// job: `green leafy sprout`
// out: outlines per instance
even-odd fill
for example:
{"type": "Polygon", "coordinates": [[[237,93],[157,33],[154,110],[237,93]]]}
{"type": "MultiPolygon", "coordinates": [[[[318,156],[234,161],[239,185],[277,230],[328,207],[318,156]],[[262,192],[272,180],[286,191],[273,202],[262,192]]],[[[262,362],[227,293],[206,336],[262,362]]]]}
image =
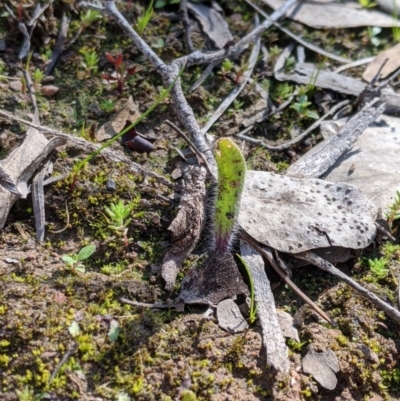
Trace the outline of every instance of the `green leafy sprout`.
{"type": "Polygon", "coordinates": [[[94,10],[88,10],[84,13],[81,13],[80,16],[81,23],[82,29],[83,29],[90,26],[91,25],[96,21],[102,19],[102,15],[101,12],[94,10]]]}
{"type": "Polygon", "coordinates": [[[318,114],[314,111],[308,109],[311,104],[312,104],[308,99],[307,95],[300,95],[298,98],[298,102],[293,104],[291,108],[297,111],[301,117],[306,118],[318,119],[319,118],[318,114]]]}
{"type": "Polygon", "coordinates": [[[82,62],[82,66],[85,68],[88,73],[93,72],[91,71],[96,72],[98,68],[99,58],[98,58],[96,53],[94,52],[90,53],[85,53],[84,56],[84,61],[82,62]]]}
{"type": "Polygon", "coordinates": [[[384,258],[376,259],[370,259],[368,260],[368,264],[370,268],[372,273],[379,279],[381,279],[386,278],[389,272],[389,268],[386,268],[387,264],[387,260],[384,258]]]}
{"type": "Polygon", "coordinates": [[[257,308],[255,304],[255,298],[254,281],[250,270],[246,262],[242,256],[238,254],[237,255],[237,256],[241,261],[244,267],[249,278],[250,286],[250,306],[249,317],[249,321],[252,325],[256,320],[257,316],[257,308]]]}
{"type": "Polygon", "coordinates": [[[122,238],[126,248],[131,240],[128,237],[128,226],[133,219],[127,217],[131,214],[131,208],[129,205],[125,205],[123,201],[121,201],[116,204],[111,203],[110,207],[106,207],[105,211],[109,217],[107,220],[109,224],[108,227],[115,232],[118,236],[122,238]]]}
{"type": "Polygon", "coordinates": [[[81,263],[82,261],[87,259],[94,253],[96,248],[95,245],[91,244],[82,248],[77,254],[67,254],[62,256],[62,260],[66,263],[68,267],[76,271],[83,273],[85,272],[85,268],[83,264],[81,263]]]}
{"type": "Polygon", "coordinates": [[[387,214],[387,219],[390,230],[392,228],[394,221],[400,218],[400,191],[396,191],[395,199],[394,200],[393,204],[388,207],[389,208],[389,212],[387,214]]]}
{"type": "Polygon", "coordinates": [[[151,0],[151,1],[144,13],[137,19],[137,30],[140,36],[141,35],[142,35],[151,19],[153,14],[153,6],[154,0],[151,0]]]}

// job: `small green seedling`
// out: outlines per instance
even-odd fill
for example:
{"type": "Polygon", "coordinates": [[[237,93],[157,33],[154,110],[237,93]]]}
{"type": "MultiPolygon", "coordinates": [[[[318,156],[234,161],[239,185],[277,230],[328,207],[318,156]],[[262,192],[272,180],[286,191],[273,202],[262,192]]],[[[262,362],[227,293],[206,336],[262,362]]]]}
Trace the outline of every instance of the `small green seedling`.
{"type": "Polygon", "coordinates": [[[292,95],[294,90],[293,86],[286,82],[282,83],[280,83],[275,86],[272,95],[273,100],[280,104],[282,103],[292,95]]]}
{"type": "Polygon", "coordinates": [[[82,30],[88,27],[94,23],[96,21],[102,19],[102,15],[101,12],[94,10],[90,10],[90,9],[85,12],[86,13],[81,13],[80,16],[81,24],[81,28],[82,30]]]}
{"type": "Polygon", "coordinates": [[[111,203],[110,208],[106,207],[105,210],[110,219],[106,218],[109,224],[108,227],[116,233],[116,234],[123,239],[125,247],[133,240],[128,238],[128,226],[132,220],[131,218],[126,218],[130,215],[131,211],[130,206],[126,205],[121,201],[116,204],[111,203]]]}
{"type": "Polygon", "coordinates": [[[377,5],[374,1],[370,0],[358,0],[358,1],[362,8],[368,8],[375,7],[377,5]]]}
{"type": "Polygon", "coordinates": [[[235,225],[236,220],[239,210],[241,196],[244,184],[246,169],[245,161],[239,147],[229,138],[221,138],[217,143],[215,155],[218,169],[218,192],[215,204],[214,226],[215,238],[215,250],[222,253],[228,252],[234,235],[235,225]]]}
{"type": "Polygon", "coordinates": [[[387,219],[390,229],[392,229],[394,221],[400,218],[400,191],[396,191],[395,199],[394,200],[393,204],[388,207],[389,211],[387,215],[387,219]]]}
{"type": "Polygon", "coordinates": [[[115,110],[115,106],[116,104],[113,100],[109,99],[104,99],[100,104],[100,109],[107,113],[111,113],[115,110]]]}
{"type": "Polygon", "coordinates": [[[249,321],[252,325],[256,320],[257,316],[257,308],[255,304],[255,294],[253,276],[252,278],[251,272],[244,259],[238,254],[237,254],[243,265],[249,278],[250,286],[250,304],[249,321]]]}
{"type": "Polygon", "coordinates": [[[227,80],[227,74],[232,71],[235,65],[230,59],[226,59],[222,62],[221,67],[221,68],[218,74],[220,74],[223,78],[223,79],[227,80]]]}
{"type": "Polygon", "coordinates": [[[83,264],[79,262],[81,262],[86,259],[87,259],[94,253],[96,248],[95,245],[91,244],[83,248],[76,254],[63,255],[62,260],[66,263],[68,267],[76,271],[83,273],[85,272],[85,268],[83,264]]]}
{"type": "Polygon", "coordinates": [[[291,108],[297,111],[302,118],[307,118],[318,119],[319,117],[317,113],[308,109],[309,107],[312,103],[308,101],[308,97],[305,95],[300,95],[298,98],[298,102],[293,104],[291,108]]]}
{"type": "Polygon", "coordinates": [[[39,85],[40,87],[40,85],[42,81],[45,76],[45,73],[39,69],[37,68],[36,68],[32,75],[32,78],[34,82],[35,85],[36,83],[36,90],[39,85]]]}
{"type": "Polygon", "coordinates": [[[93,72],[97,72],[99,60],[96,53],[94,52],[90,53],[85,53],[84,56],[84,61],[82,61],[82,65],[86,70],[89,73],[93,72]]]}
{"type": "Polygon", "coordinates": [[[386,278],[390,270],[386,268],[387,262],[388,261],[384,258],[379,258],[381,259],[369,259],[368,262],[370,268],[373,274],[379,279],[381,279],[386,278]]]}
{"type": "Polygon", "coordinates": [[[137,30],[140,36],[141,35],[142,35],[147,26],[150,21],[153,14],[153,6],[154,0],[151,0],[151,1],[144,13],[139,17],[138,16],[137,25],[137,30]]]}
{"type": "Polygon", "coordinates": [[[378,37],[378,35],[382,32],[382,28],[380,27],[368,27],[367,30],[368,36],[372,45],[376,47],[380,45],[381,41],[378,37]]]}

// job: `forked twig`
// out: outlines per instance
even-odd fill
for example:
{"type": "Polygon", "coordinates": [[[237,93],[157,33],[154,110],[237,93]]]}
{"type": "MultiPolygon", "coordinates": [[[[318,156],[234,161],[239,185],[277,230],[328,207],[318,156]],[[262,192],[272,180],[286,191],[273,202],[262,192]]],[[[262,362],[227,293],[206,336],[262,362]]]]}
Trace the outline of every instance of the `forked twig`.
{"type": "Polygon", "coordinates": [[[166,120],[163,122],[169,126],[185,140],[198,157],[202,159],[209,173],[214,181],[214,183],[217,179],[212,170],[207,160],[203,154],[198,150],[194,144],[187,136],[183,131],[178,128],[175,124],[168,120],[166,120]]]}

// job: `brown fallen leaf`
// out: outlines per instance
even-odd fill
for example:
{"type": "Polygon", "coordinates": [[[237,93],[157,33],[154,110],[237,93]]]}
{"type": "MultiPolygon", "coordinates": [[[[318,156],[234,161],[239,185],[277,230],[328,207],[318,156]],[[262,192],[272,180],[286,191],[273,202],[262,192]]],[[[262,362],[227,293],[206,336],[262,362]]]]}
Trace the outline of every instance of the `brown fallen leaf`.
{"type": "Polygon", "coordinates": [[[140,114],[138,107],[134,102],[132,96],[130,96],[126,104],[117,112],[111,117],[109,121],[102,125],[96,133],[95,136],[98,141],[104,141],[109,139],[113,137],[124,129],[126,125],[127,120],[134,122],[139,118],[140,114]]]}
{"type": "Polygon", "coordinates": [[[363,75],[363,79],[368,82],[371,82],[378,72],[385,60],[387,60],[380,73],[380,78],[384,79],[400,67],[400,44],[398,44],[393,47],[378,54],[378,55],[367,67],[363,75]]]}
{"type": "Polygon", "coordinates": [[[44,96],[49,97],[53,96],[54,95],[59,91],[59,87],[52,85],[46,85],[41,87],[41,92],[44,96]]]}

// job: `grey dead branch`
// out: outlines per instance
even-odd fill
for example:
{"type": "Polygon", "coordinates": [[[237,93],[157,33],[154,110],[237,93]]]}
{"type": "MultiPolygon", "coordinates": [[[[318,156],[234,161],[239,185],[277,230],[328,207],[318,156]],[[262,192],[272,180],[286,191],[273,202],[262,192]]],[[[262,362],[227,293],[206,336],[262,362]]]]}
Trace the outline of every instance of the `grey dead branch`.
{"type": "MultiPolygon", "coordinates": [[[[396,19],[382,12],[362,8],[357,2],[347,1],[338,3],[332,2],[306,0],[292,7],[287,13],[287,17],[317,29],[322,28],[333,29],[348,28],[364,26],[373,26],[388,27],[397,26],[396,19]]],[[[284,2],[283,0],[263,0],[264,3],[273,9],[281,7],[284,2]]]]}

